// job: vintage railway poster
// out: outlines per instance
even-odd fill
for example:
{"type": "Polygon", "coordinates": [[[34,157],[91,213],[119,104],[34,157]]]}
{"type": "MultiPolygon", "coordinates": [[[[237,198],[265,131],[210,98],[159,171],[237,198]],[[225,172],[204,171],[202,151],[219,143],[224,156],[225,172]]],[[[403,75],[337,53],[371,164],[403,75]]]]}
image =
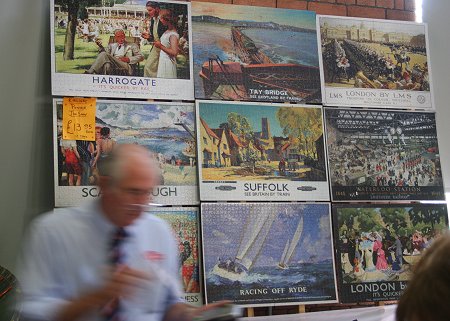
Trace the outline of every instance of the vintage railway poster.
{"type": "Polygon", "coordinates": [[[322,112],[320,107],[282,104],[208,101],[197,101],[197,135],[199,162],[200,199],[204,201],[213,200],[265,200],[269,198],[281,201],[317,200],[322,201],[329,200],[329,191],[327,179],[323,132],[322,112]]]}
{"type": "Polygon", "coordinates": [[[332,201],[340,201],[365,200],[369,201],[406,200],[445,200],[441,168],[435,117],[435,113],[394,111],[390,110],[366,110],[325,108],[328,163],[330,174],[332,201]]]}
{"type": "Polygon", "coordinates": [[[368,301],[381,301],[398,300],[412,274],[412,268],[433,241],[448,230],[448,220],[446,204],[410,204],[366,205],[333,205],[333,223],[335,239],[336,257],[339,285],[339,298],[342,303],[352,303],[368,301]]]}
{"type": "Polygon", "coordinates": [[[195,99],[215,99],[249,101],[288,102],[298,102],[321,103],[320,79],[315,20],[315,13],[310,11],[293,10],[274,8],[199,2],[192,2],[195,99]]]}
{"type": "Polygon", "coordinates": [[[198,208],[190,207],[167,207],[151,209],[150,213],[161,218],[171,225],[174,235],[179,246],[180,270],[180,277],[184,291],[184,299],[187,303],[199,306],[203,304],[203,297],[201,291],[200,274],[199,241],[198,208]]]}
{"type": "Polygon", "coordinates": [[[330,204],[320,203],[201,203],[201,221],[205,278],[205,296],[208,303],[224,300],[231,300],[236,304],[249,306],[336,302],[337,298],[331,231],[330,204]]]}
{"type": "Polygon", "coordinates": [[[194,100],[194,91],[191,48],[190,3],[171,1],[156,1],[150,6],[146,6],[147,0],[122,0],[118,1],[106,0],[90,2],[91,6],[86,6],[87,2],[51,0],[51,47],[52,95],[124,98],[194,100]]]}
{"type": "Polygon", "coordinates": [[[116,144],[125,143],[139,144],[147,147],[154,153],[156,161],[160,169],[160,179],[161,185],[155,188],[152,194],[153,202],[160,204],[177,205],[194,205],[198,204],[195,145],[194,105],[189,103],[155,103],[131,101],[118,101],[98,100],[96,110],[96,140],[89,142],[62,139],[62,99],[54,99],[54,150],[55,184],[55,206],[77,206],[84,200],[98,197],[101,192],[96,185],[98,177],[97,163],[111,152],[116,144]]]}
{"type": "Polygon", "coordinates": [[[323,104],[328,106],[369,107],[419,109],[434,109],[431,82],[431,74],[426,25],[412,22],[329,16],[318,15],[317,20],[318,37],[320,45],[319,49],[323,104]]]}

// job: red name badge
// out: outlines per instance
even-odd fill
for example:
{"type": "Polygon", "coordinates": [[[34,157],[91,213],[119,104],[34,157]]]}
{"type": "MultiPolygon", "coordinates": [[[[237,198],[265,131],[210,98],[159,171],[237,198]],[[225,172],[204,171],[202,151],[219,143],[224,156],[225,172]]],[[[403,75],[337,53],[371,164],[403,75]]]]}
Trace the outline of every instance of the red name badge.
{"type": "Polygon", "coordinates": [[[146,259],[150,260],[151,261],[160,261],[164,259],[164,254],[161,253],[156,251],[146,251],[145,254],[146,259]]]}

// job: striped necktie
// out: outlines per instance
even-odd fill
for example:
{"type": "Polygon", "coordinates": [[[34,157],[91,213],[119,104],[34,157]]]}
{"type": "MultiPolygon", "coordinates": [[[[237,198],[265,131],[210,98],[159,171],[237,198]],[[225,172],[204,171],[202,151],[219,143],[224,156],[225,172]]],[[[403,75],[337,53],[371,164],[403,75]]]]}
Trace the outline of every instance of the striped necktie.
{"type": "MultiPolygon", "coordinates": [[[[123,264],[125,257],[122,246],[128,235],[124,228],[116,228],[113,233],[109,247],[109,255],[108,259],[113,269],[123,264]]],[[[124,319],[121,315],[121,307],[119,298],[114,298],[105,306],[102,312],[105,321],[121,321],[124,319]]]]}

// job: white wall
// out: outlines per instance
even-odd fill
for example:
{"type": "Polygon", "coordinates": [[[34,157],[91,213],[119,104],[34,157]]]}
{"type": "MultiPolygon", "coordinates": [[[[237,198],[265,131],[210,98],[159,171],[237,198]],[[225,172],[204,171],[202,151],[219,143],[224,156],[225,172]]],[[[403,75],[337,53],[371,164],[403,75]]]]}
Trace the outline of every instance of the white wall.
{"type": "Polygon", "coordinates": [[[437,116],[437,125],[441,162],[444,179],[445,191],[447,195],[447,202],[450,195],[450,96],[450,1],[446,0],[423,0],[423,22],[427,22],[428,26],[430,57],[432,73],[432,77],[437,116]]]}
{"type": "MultiPolygon", "coordinates": [[[[0,119],[0,265],[14,271],[16,257],[24,227],[32,217],[52,208],[53,204],[53,194],[52,121],[50,81],[49,0],[0,0],[0,108],[2,112],[0,119]]],[[[439,142],[446,190],[450,194],[450,145],[448,141],[450,134],[450,109],[448,101],[450,96],[450,16],[450,0],[424,0],[424,21],[429,23],[432,76],[438,119],[439,142]]]]}
{"type": "Polygon", "coordinates": [[[50,79],[49,0],[1,0],[0,6],[0,151],[0,265],[13,271],[24,225],[32,217],[48,209],[53,205],[52,168],[52,128],[52,118],[50,88],[50,79]]]}

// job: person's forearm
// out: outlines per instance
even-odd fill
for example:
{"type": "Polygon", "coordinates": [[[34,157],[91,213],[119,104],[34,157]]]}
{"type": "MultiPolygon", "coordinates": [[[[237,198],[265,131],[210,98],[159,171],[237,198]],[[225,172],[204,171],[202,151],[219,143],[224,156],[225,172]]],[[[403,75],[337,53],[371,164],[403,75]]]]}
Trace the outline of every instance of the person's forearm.
{"type": "Polygon", "coordinates": [[[99,310],[105,302],[99,294],[93,293],[94,294],[87,295],[72,301],[68,303],[64,306],[61,309],[57,314],[56,320],[61,321],[74,321],[83,315],[87,314],[95,310],[99,310]]]}

